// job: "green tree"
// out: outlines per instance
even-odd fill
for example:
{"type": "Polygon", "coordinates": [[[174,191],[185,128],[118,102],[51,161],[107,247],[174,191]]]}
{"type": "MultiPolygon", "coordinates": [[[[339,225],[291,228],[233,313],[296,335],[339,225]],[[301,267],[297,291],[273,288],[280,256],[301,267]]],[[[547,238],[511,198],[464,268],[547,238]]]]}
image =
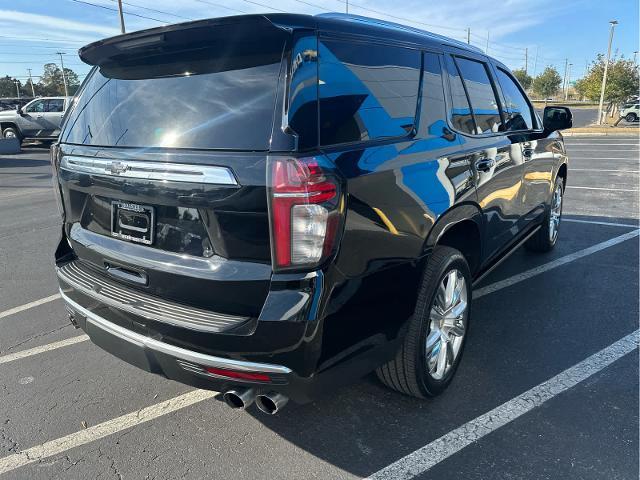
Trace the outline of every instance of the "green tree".
{"type": "Polygon", "coordinates": [[[547,66],[544,71],[533,80],[533,92],[545,99],[556,94],[558,91],[562,82],[562,78],[554,67],[547,66]]]}
{"type": "MultiPolygon", "coordinates": [[[[614,58],[609,63],[604,101],[610,104],[616,104],[622,102],[632,95],[637,94],[640,87],[639,74],[638,70],[633,61],[622,58],[618,59],[614,58]]],[[[575,88],[579,94],[593,101],[599,101],[601,91],[601,87],[606,59],[603,55],[599,55],[592,64],[586,76],[576,82],[575,88]]]]}
{"type": "Polygon", "coordinates": [[[525,90],[528,90],[531,86],[533,82],[533,78],[523,69],[517,69],[512,71],[513,74],[525,90]]]}
{"type": "MultiPolygon", "coordinates": [[[[62,75],[62,70],[54,63],[48,63],[44,65],[43,74],[40,81],[36,86],[37,94],[47,96],[64,95],[64,83],[62,75]]],[[[68,88],[69,95],[73,95],[77,90],[80,84],[78,76],[72,69],[66,68],[64,70],[68,88]]]]}
{"type": "Polygon", "coordinates": [[[30,97],[31,95],[30,87],[27,83],[23,84],[18,80],[14,78],[7,75],[8,76],[0,77],[0,98],[16,98],[18,94],[16,86],[16,81],[20,92],[20,97],[30,97]]]}

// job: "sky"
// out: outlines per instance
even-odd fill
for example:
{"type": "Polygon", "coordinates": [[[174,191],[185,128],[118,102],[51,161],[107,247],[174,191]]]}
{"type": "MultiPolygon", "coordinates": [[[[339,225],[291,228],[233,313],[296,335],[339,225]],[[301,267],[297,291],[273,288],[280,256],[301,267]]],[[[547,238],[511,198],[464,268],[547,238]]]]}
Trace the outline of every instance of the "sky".
{"type": "MultiPolygon", "coordinates": [[[[394,21],[466,41],[469,27],[471,43],[485,50],[488,42],[488,53],[512,68],[524,68],[526,56],[529,74],[537,74],[550,64],[563,75],[566,61],[571,63],[571,81],[584,76],[586,65],[600,53],[606,53],[609,33],[609,20],[617,20],[612,51],[631,59],[639,49],[639,0],[458,0],[454,1],[404,0],[349,0],[349,13],[394,21]]],[[[71,68],[83,78],[90,69],[77,56],[78,48],[92,41],[119,34],[119,18],[116,10],[118,0],[0,0],[0,76],[9,75],[25,82],[30,68],[36,83],[44,63],[61,61],[56,52],[64,52],[65,67],[71,68]]],[[[292,13],[316,14],[324,12],[345,12],[347,0],[123,0],[127,32],[195,19],[235,15],[281,11],[292,13]]]]}

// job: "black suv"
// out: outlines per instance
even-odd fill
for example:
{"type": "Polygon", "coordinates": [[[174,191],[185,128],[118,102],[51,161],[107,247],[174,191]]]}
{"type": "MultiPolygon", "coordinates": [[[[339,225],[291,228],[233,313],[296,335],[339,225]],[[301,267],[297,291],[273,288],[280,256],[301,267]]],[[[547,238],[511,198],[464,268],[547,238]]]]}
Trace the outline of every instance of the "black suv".
{"type": "Polygon", "coordinates": [[[375,370],[384,384],[408,395],[424,397],[443,392],[457,369],[468,328],[473,284],[522,243],[537,251],[549,251],[556,243],[568,160],[559,129],[571,127],[571,113],[564,107],[547,107],[541,120],[507,67],[466,44],[419,30],[367,18],[337,14],[315,16],[268,14],[190,22],[123,35],[90,44],[79,51],[83,61],[95,66],[78,93],[52,154],[63,220],[62,238],[56,252],[57,276],[71,319],[99,346],[138,367],[194,386],[219,391],[232,407],[246,407],[255,400],[261,410],[274,414],[290,398],[301,403],[375,370]]]}

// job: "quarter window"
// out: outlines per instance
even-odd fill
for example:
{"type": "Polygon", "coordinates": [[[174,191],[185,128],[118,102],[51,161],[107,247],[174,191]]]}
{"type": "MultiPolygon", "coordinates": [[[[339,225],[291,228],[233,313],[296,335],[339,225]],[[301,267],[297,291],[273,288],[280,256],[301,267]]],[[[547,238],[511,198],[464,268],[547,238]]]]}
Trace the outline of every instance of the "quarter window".
{"type": "Polygon", "coordinates": [[[475,119],[477,134],[495,133],[501,130],[502,123],[498,106],[494,90],[489,75],[486,64],[464,58],[457,57],[456,61],[465,84],[475,119]]]}
{"type": "Polygon", "coordinates": [[[501,86],[503,94],[505,98],[505,105],[506,131],[528,130],[533,128],[533,120],[531,108],[524,94],[508,73],[498,67],[497,72],[498,80],[501,86]]]}
{"type": "Polygon", "coordinates": [[[421,55],[419,51],[396,47],[321,40],[319,47],[320,136],[322,145],[330,145],[371,140],[382,138],[407,136],[414,130],[420,79],[421,55]]]}
{"type": "Polygon", "coordinates": [[[461,77],[452,57],[447,56],[446,61],[447,69],[450,81],[451,94],[452,100],[452,108],[450,117],[453,128],[463,133],[472,134],[476,133],[475,126],[468,99],[461,77]]]}

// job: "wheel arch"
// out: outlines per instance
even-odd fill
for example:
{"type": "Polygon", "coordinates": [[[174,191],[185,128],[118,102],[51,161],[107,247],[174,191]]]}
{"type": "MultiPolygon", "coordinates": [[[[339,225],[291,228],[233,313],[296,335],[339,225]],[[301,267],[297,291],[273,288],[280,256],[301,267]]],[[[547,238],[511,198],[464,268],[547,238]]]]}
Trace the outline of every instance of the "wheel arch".
{"type": "Polygon", "coordinates": [[[482,264],[483,222],[481,208],[475,204],[469,203],[456,206],[441,215],[430,231],[425,242],[425,252],[430,253],[437,245],[445,245],[459,250],[465,258],[473,276],[479,271],[482,264]]]}

